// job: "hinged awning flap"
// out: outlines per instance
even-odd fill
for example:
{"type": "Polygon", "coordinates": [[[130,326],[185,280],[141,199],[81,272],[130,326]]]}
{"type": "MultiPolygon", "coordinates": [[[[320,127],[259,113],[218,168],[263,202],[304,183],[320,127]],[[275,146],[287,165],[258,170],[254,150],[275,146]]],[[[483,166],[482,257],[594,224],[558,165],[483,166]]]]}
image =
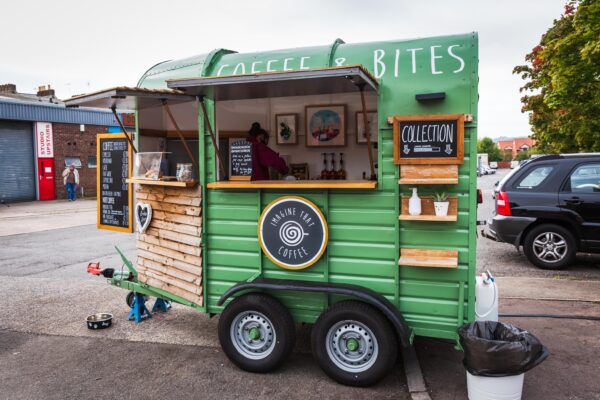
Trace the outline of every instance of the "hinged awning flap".
{"type": "Polygon", "coordinates": [[[218,101],[278,97],[313,95],[339,93],[358,93],[358,85],[363,85],[366,91],[377,91],[378,83],[363,66],[357,65],[352,66],[333,67],[321,69],[316,69],[270,72],[264,72],[252,74],[210,77],[184,78],[167,81],[168,88],[179,90],[189,95],[204,96],[218,101]]]}
{"type": "Polygon", "coordinates": [[[108,109],[115,107],[117,110],[128,111],[135,111],[141,109],[161,106],[164,99],[171,105],[179,103],[193,101],[197,99],[193,96],[187,95],[180,91],[171,89],[149,89],[133,87],[115,87],[112,88],[73,97],[65,101],[66,107],[74,107],[78,106],[108,109]]]}

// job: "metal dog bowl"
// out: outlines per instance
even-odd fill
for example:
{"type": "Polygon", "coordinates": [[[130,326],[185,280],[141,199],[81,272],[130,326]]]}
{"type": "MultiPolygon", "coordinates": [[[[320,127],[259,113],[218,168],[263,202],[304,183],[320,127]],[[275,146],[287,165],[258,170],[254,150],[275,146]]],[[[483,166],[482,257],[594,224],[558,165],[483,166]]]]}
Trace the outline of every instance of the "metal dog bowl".
{"type": "Polygon", "coordinates": [[[112,321],[113,315],[109,313],[96,313],[98,314],[93,314],[87,317],[86,321],[88,329],[96,330],[108,328],[112,325],[112,321]]]}

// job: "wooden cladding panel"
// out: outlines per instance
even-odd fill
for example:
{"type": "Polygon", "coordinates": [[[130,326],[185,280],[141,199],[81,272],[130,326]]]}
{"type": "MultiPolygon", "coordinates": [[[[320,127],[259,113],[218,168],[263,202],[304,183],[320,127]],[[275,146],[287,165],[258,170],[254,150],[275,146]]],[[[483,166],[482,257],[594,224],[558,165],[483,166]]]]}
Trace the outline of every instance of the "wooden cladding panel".
{"type": "Polygon", "coordinates": [[[402,165],[400,168],[400,177],[399,184],[458,184],[458,165],[402,165]]]}
{"type": "Polygon", "coordinates": [[[199,305],[203,305],[202,288],[201,220],[201,192],[199,187],[191,188],[180,188],[144,185],[136,185],[136,201],[151,204],[153,213],[152,218],[146,232],[137,234],[137,267],[140,281],[149,285],[162,289],[182,298],[199,305]]]}

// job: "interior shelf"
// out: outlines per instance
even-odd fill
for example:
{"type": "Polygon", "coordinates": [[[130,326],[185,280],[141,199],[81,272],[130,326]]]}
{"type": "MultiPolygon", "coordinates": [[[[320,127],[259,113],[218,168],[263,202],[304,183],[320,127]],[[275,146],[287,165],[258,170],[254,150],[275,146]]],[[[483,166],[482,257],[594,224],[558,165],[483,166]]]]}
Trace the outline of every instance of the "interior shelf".
{"type": "Polygon", "coordinates": [[[458,184],[458,165],[402,165],[400,168],[400,178],[398,182],[400,184],[406,185],[413,184],[458,184]]]}
{"type": "Polygon", "coordinates": [[[171,181],[153,180],[138,178],[130,178],[125,181],[128,183],[147,185],[161,186],[174,187],[192,187],[197,185],[199,183],[196,181],[185,182],[175,181],[171,181]]]}
{"type": "Polygon", "coordinates": [[[399,265],[402,266],[422,267],[443,268],[458,268],[458,251],[454,250],[438,250],[424,249],[400,248],[400,254],[399,265]]]}
{"type": "Polygon", "coordinates": [[[449,222],[457,221],[457,196],[449,196],[448,199],[449,204],[447,216],[436,216],[435,211],[433,197],[431,196],[420,196],[421,200],[421,206],[422,214],[415,216],[408,214],[410,196],[401,196],[401,213],[398,220],[409,221],[426,221],[449,222]]]}

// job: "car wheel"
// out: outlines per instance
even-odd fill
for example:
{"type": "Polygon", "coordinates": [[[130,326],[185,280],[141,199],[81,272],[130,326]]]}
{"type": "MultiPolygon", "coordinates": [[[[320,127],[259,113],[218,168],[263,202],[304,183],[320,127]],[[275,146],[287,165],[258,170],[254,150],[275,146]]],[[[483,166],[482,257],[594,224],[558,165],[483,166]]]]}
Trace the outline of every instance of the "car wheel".
{"type": "Polygon", "coordinates": [[[561,226],[550,224],[544,224],[535,227],[528,232],[523,243],[524,252],[530,262],[542,269],[552,270],[556,270],[564,268],[572,262],[575,256],[576,250],[576,245],[574,237],[568,230],[561,226]]]}
{"type": "Polygon", "coordinates": [[[218,327],[218,336],[222,349],[230,360],[243,370],[262,373],[271,371],[280,366],[292,351],[295,341],[295,328],[293,319],[286,307],[274,298],[263,294],[253,293],[236,298],[228,305],[220,317],[218,327]]]}
{"type": "Polygon", "coordinates": [[[335,304],[321,315],[313,327],[311,338],[312,351],[319,365],[328,376],[340,383],[353,386],[369,386],[381,380],[394,366],[397,355],[397,339],[389,322],[379,311],[364,303],[356,301],[343,301],[335,304]]]}

